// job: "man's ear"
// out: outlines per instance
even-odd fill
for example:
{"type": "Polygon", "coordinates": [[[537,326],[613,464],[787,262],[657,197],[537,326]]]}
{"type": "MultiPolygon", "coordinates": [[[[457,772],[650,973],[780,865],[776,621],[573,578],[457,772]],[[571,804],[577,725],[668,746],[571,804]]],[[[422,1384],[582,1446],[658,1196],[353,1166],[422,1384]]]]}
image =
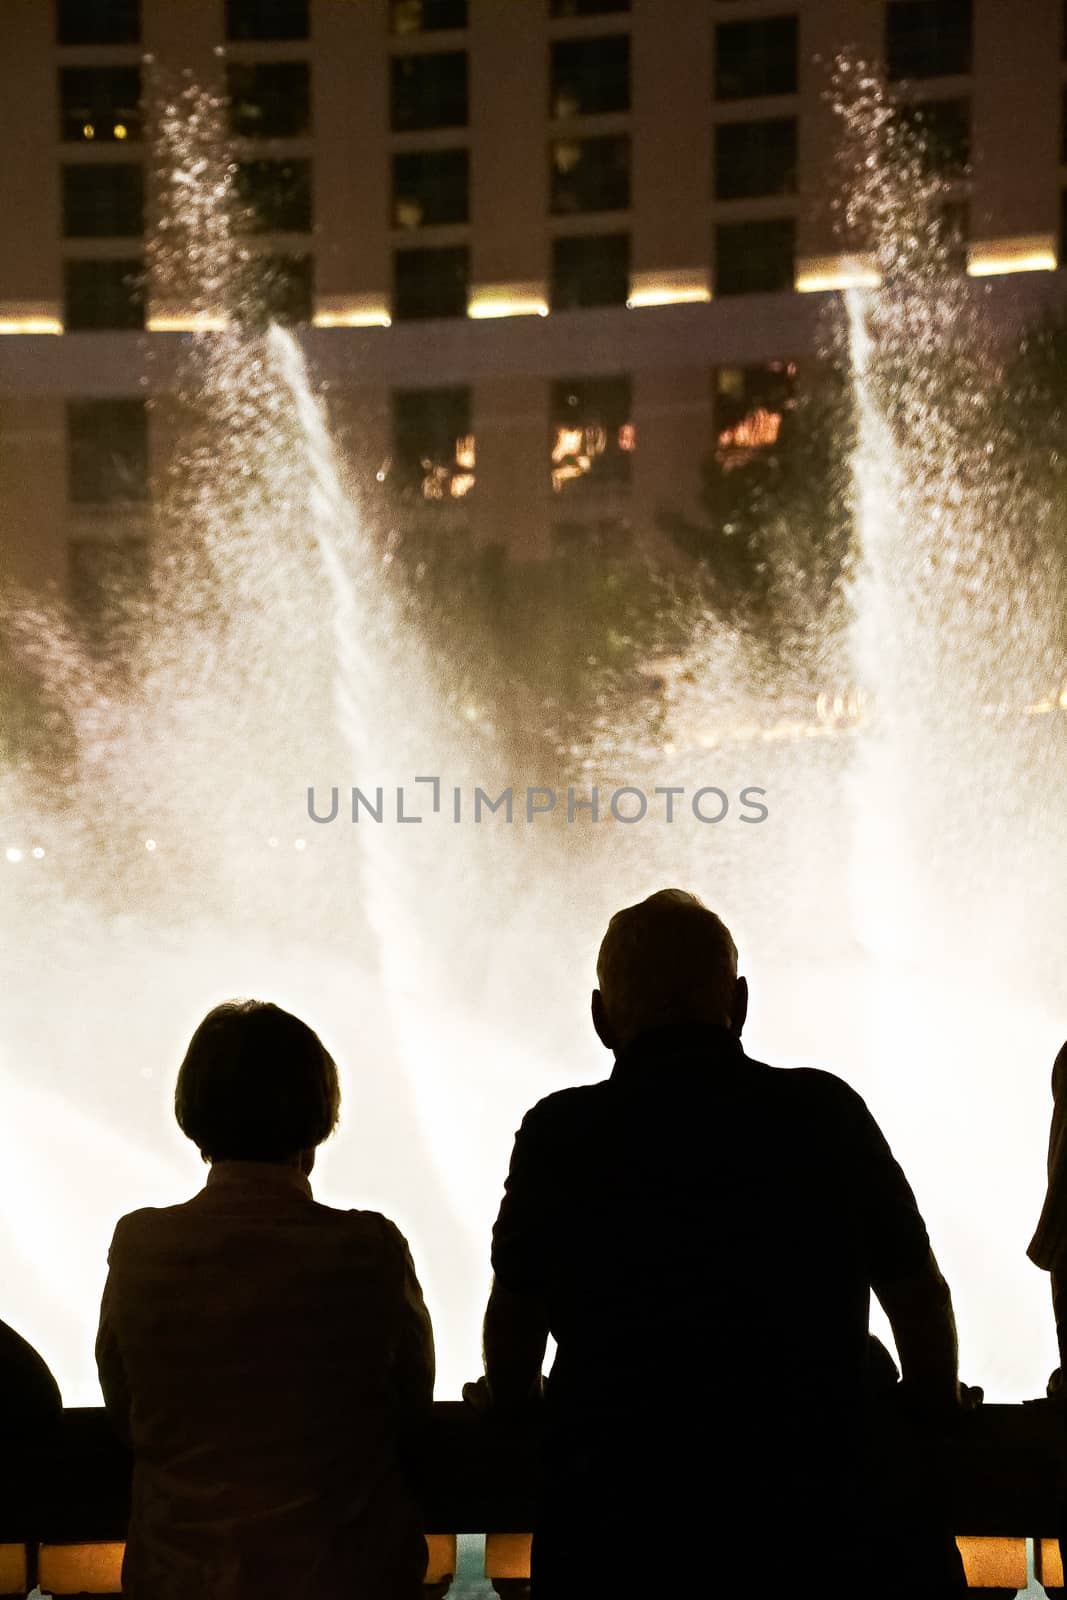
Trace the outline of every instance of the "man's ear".
{"type": "Polygon", "coordinates": [[[599,989],[593,989],[591,999],[591,1012],[594,1029],[605,1048],[615,1050],[615,1035],[607,1016],[602,994],[599,989]]]}
{"type": "Polygon", "coordinates": [[[736,983],[733,1013],[731,1019],[730,1030],[736,1038],[740,1039],[748,1013],[749,995],[747,980],[743,976],[738,978],[736,983]]]}

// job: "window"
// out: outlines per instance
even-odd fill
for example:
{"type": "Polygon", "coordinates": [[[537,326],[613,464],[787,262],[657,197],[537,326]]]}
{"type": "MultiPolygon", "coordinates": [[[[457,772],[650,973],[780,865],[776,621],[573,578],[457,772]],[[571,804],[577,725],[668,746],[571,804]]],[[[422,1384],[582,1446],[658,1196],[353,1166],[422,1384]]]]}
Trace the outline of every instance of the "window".
{"type": "Polygon", "coordinates": [[[237,315],[246,326],[263,327],[269,320],[290,326],[310,322],[313,314],[313,259],[307,255],[272,254],[252,257],[247,263],[239,297],[237,315]]]}
{"type": "Polygon", "coordinates": [[[65,68],[60,71],[60,136],[66,142],[122,142],[140,140],[142,136],[141,97],[141,76],[138,67],[65,68]]]}
{"type": "Polygon", "coordinates": [[[947,272],[961,274],[966,271],[968,258],[968,245],[970,234],[970,210],[966,201],[947,201],[940,206],[930,231],[934,255],[932,265],[937,269],[947,272]]]}
{"type": "Polygon", "coordinates": [[[795,193],[797,174],[797,122],[795,117],[760,121],[719,124],[715,130],[715,198],[725,201],[795,193]]]}
{"type": "Polygon", "coordinates": [[[465,51],[394,57],[391,62],[391,128],[398,132],[465,126],[468,119],[468,58],[465,51]]]}
{"type": "Polygon", "coordinates": [[[582,236],[553,240],[552,280],[552,309],[562,310],[609,305],[624,305],[629,295],[630,240],[628,234],[582,236]]]}
{"type": "Polygon", "coordinates": [[[468,219],[468,192],[469,158],[467,149],[421,151],[394,155],[392,164],[393,186],[392,226],[398,229],[416,229],[427,226],[466,223],[468,219]]]}
{"type": "Polygon", "coordinates": [[[151,579],[151,557],[149,541],[145,538],[79,539],[71,542],[69,549],[69,588],[71,600],[93,649],[121,651],[147,598],[151,579]]]}
{"type": "Polygon", "coordinates": [[[720,24],[716,30],[715,96],[722,100],[731,100],[793,94],[797,92],[798,25],[796,16],[783,16],[720,24]]]}
{"type": "Polygon", "coordinates": [[[91,330],[123,330],[142,329],[144,324],[143,262],[132,259],[72,260],[64,263],[65,303],[64,327],[68,331],[91,330]]]}
{"type": "Polygon", "coordinates": [[[716,273],[715,293],[723,295],[787,290],[794,286],[795,225],[792,219],[769,220],[719,225],[715,235],[716,273]]]}
{"type": "Polygon", "coordinates": [[[140,0],[57,0],[57,40],[61,46],[135,44],[140,41],[140,0]]]}
{"type": "Polygon", "coordinates": [[[627,375],[602,378],[563,379],[553,382],[551,396],[551,480],[554,491],[572,493],[581,485],[624,485],[629,483],[631,460],[636,441],[632,413],[631,383],[627,375]]]}
{"type": "Polygon", "coordinates": [[[74,505],[100,505],[146,501],[149,493],[148,462],[148,421],[145,403],[140,400],[97,400],[70,401],[67,406],[68,499],[74,505]]]}
{"type": "Polygon", "coordinates": [[[235,188],[252,232],[310,232],[312,223],[311,163],[307,160],[259,160],[241,163],[237,167],[235,188]]]}
{"type": "Polygon", "coordinates": [[[404,494],[432,502],[447,502],[465,497],[475,485],[475,442],[471,424],[470,390],[464,387],[396,391],[393,396],[393,468],[397,486],[404,494]]]}
{"type": "Polygon", "coordinates": [[[618,12],[628,12],[630,8],[630,0],[550,0],[549,15],[553,20],[573,17],[592,16],[618,12]]]}
{"type": "Polygon", "coordinates": [[[467,0],[391,0],[390,11],[391,32],[398,35],[404,35],[453,29],[460,30],[467,28],[467,0]]]}
{"type": "Polygon", "coordinates": [[[972,61],[972,0],[890,0],[887,12],[887,50],[888,74],[891,80],[963,75],[970,73],[972,61]]]}
{"type": "Polygon", "coordinates": [[[970,162],[970,103],[967,98],[916,103],[899,107],[897,114],[901,122],[910,132],[926,170],[949,179],[963,176],[970,162]]]}
{"type": "Polygon", "coordinates": [[[550,204],[552,213],[557,215],[629,209],[630,201],[630,139],[626,134],[582,139],[555,140],[550,148],[550,204]]]}
{"type": "Polygon", "coordinates": [[[394,283],[393,320],[461,317],[466,315],[469,283],[469,253],[466,246],[417,250],[398,250],[394,256],[394,283]]]}
{"type": "Polygon", "coordinates": [[[757,449],[771,448],[778,442],[784,416],[795,406],[796,368],[792,362],[774,362],[765,365],[719,367],[714,374],[713,397],[716,454],[721,465],[727,468],[744,464],[757,449]]]}
{"type": "Polygon", "coordinates": [[[628,111],[630,107],[630,41],[627,35],[555,41],[551,46],[550,117],[560,119],[628,111]]]}
{"type": "Polygon", "coordinates": [[[143,169],[137,164],[95,164],[66,165],[61,168],[63,233],[66,238],[132,237],[143,233],[143,169]]]}
{"type": "Polygon", "coordinates": [[[226,0],[226,34],[229,41],[254,40],[261,41],[306,39],[309,34],[309,0],[226,0]]]}
{"type": "Polygon", "coordinates": [[[237,136],[250,139],[266,139],[300,137],[311,129],[309,68],[307,62],[263,62],[231,64],[228,69],[228,87],[231,131],[237,136]]]}

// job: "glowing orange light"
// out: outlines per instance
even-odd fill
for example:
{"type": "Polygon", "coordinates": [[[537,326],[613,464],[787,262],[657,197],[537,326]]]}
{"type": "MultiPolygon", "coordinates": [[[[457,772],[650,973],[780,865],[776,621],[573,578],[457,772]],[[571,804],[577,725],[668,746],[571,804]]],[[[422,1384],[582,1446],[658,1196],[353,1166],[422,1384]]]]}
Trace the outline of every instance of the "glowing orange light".
{"type": "Polygon", "coordinates": [[[775,444],[779,437],[783,414],[758,407],[733,426],[719,433],[719,446],[725,449],[741,449],[748,450],[762,448],[775,444]]]}

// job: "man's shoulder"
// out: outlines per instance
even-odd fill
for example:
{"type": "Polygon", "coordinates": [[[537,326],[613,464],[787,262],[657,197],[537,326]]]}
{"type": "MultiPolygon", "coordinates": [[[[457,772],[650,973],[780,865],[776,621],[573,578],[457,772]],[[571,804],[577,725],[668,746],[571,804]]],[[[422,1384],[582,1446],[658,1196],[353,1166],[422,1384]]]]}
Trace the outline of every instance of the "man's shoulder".
{"type": "Polygon", "coordinates": [[[610,1099],[610,1080],[605,1079],[589,1084],[566,1087],[551,1093],[535,1103],[523,1116],[520,1132],[525,1133],[547,1131],[580,1125],[591,1117],[595,1117],[610,1099]]]}
{"type": "Polygon", "coordinates": [[[862,1105],[863,1101],[858,1093],[847,1081],[836,1074],[822,1068],[806,1066],[774,1066],[746,1056],[748,1066],[764,1077],[767,1082],[783,1093],[847,1105],[862,1105]]]}

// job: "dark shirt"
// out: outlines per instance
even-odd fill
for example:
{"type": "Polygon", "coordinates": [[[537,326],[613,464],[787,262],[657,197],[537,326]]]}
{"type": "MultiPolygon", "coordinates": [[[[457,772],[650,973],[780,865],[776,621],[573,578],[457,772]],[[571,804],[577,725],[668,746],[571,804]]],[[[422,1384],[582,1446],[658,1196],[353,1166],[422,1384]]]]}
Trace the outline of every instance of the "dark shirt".
{"type": "Polygon", "coordinates": [[[871,1287],[923,1271],[930,1243],[911,1190],[863,1100],[838,1078],[819,1070],[779,1070],[750,1059],[725,1029],[667,1029],[642,1037],[620,1057],[608,1081],[552,1094],[529,1111],[519,1131],[493,1240],[492,1265],[503,1287],[542,1297],[558,1348],[547,1390],[550,1415],[589,1422],[642,1411],[688,1416],[708,1405],[723,1425],[734,1413],[750,1432],[754,1403],[825,1419],[857,1404],[863,1380],[871,1287]]]}

